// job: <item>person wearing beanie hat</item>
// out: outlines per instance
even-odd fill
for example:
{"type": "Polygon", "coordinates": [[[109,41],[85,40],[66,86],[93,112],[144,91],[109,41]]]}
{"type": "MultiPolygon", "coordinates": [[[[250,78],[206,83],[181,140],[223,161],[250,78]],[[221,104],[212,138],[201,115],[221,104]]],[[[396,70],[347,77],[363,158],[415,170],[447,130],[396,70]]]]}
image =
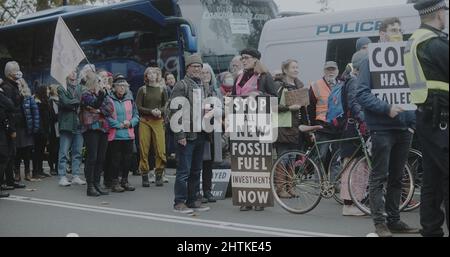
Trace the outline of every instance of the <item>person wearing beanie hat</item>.
{"type": "Polygon", "coordinates": [[[132,160],[133,145],[135,137],[134,128],[138,125],[139,119],[138,111],[133,99],[133,95],[129,90],[129,85],[122,74],[116,74],[113,78],[113,87],[109,99],[113,108],[112,114],[107,118],[109,125],[108,142],[108,150],[111,156],[109,163],[111,182],[110,187],[112,192],[134,191],[136,189],[128,183],[129,166],[132,160]],[[119,175],[122,178],[119,185],[119,175]]]}
{"type": "Polygon", "coordinates": [[[173,89],[169,103],[171,128],[174,132],[176,144],[176,154],[178,162],[174,188],[175,194],[173,207],[173,211],[179,213],[189,214],[195,211],[208,211],[210,207],[202,205],[201,200],[197,198],[200,194],[200,173],[202,169],[202,164],[206,137],[204,132],[195,130],[201,126],[200,122],[208,108],[203,105],[205,98],[205,94],[201,79],[203,64],[201,57],[197,53],[185,58],[186,74],[184,78],[176,83],[173,89]],[[201,103],[199,108],[193,103],[201,103]],[[189,108],[185,107],[188,103],[189,108]],[[194,118],[194,111],[196,115],[194,118]]]}
{"type": "Polygon", "coordinates": [[[198,64],[203,65],[203,62],[201,57],[200,54],[196,53],[191,55],[190,55],[185,58],[185,66],[187,69],[190,65],[194,64],[198,64]]]}
{"type": "Polygon", "coordinates": [[[139,124],[139,134],[140,156],[139,169],[142,175],[142,187],[150,187],[149,177],[150,167],[148,160],[150,148],[154,149],[155,159],[155,185],[159,187],[163,185],[163,175],[165,170],[165,166],[167,161],[166,156],[164,121],[165,106],[168,100],[167,92],[164,87],[161,69],[157,67],[148,67],[144,73],[144,79],[145,85],[139,88],[136,98],[136,104],[141,118],[139,124]]]}
{"type": "Polygon", "coordinates": [[[419,13],[421,21],[420,28],[415,31],[408,42],[409,50],[404,53],[406,77],[411,90],[411,100],[419,107],[416,112],[417,122],[417,133],[423,153],[423,169],[420,206],[420,213],[421,235],[425,237],[441,237],[445,235],[443,227],[445,219],[448,229],[449,225],[449,159],[448,155],[449,141],[448,115],[449,111],[449,45],[448,34],[443,31],[447,28],[448,16],[448,8],[444,0],[420,0],[413,6],[419,13]]]}
{"type": "Polygon", "coordinates": [[[242,96],[263,94],[264,95],[278,96],[273,79],[271,75],[265,67],[260,61],[261,53],[255,49],[249,48],[241,51],[241,63],[242,61],[244,71],[236,78],[235,84],[233,88],[233,95],[242,96]]]}
{"type": "Polygon", "coordinates": [[[367,37],[363,37],[359,38],[356,42],[356,51],[358,51],[362,49],[367,49],[369,43],[371,43],[371,40],[367,37]]]}
{"type": "Polygon", "coordinates": [[[368,58],[368,53],[366,50],[362,49],[353,54],[351,61],[353,69],[359,71],[359,69],[363,61],[368,58]]]}

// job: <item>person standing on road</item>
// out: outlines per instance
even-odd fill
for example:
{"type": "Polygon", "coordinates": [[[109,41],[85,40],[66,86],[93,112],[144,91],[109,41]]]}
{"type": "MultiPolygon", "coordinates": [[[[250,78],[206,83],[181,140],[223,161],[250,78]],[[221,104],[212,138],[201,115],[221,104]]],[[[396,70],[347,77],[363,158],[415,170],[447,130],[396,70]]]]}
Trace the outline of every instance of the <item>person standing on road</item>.
{"type": "Polygon", "coordinates": [[[111,188],[112,192],[134,191],[136,189],[128,183],[129,166],[131,162],[134,140],[135,139],[134,128],[138,125],[139,119],[137,108],[134,102],[132,94],[129,90],[129,85],[123,75],[118,74],[114,76],[112,91],[108,100],[112,103],[113,109],[112,113],[108,118],[109,126],[110,128],[108,138],[109,143],[108,147],[111,151],[111,154],[112,184],[111,188]],[[118,179],[119,175],[121,178],[120,185],[118,179]]]}
{"type": "Polygon", "coordinates": [[[34,136],[34,142],[35,142],[33,158],[33,177],[50,177],[51,175],[44,172],[43,165],[45,154],[45,150],[49,138],[50,130],[50,107],[48,98],[49,89],[46,85],[42,85],[37,88],[35,93],[34,98],[39,110],[39,128],[37,132],[34,136]]]}
{"type": "MultiPolygon", "coordinates": [[[[391,105],[375,96],[371,91],[373,87],[369,65],[369,60],[367,57],[361,64],[358,80],[359,86],[357,93],[357,100],[364,110],[365,120],[369,129],[372,140],[372,162],[373,168],[369,178],[369,188],[370,208],[375,227],[375,233],[382,237],[388,237],[392,236],[391,232],[400,233],[417,233],[418,230],[410,227],[400,219],[400,213],[399,209],[402,186],[402,179],[404,168],[408,158],[408,154],[415,126],[415,116],[413,111],[405,111],[400,107],[396,105],[391,105]],[[387,181],[386,194],[384,192],[384,186],[387,181]]],[[[380,26],[379,32],[380,36],[380,42],[395,42],[403,40],[400,18],[394,17],[384,20],[380,26]]]]}
{"type": "MultiPolygon", "coordinates": [[[[289,151],[304,149],[304,143],[302,140],[298,127],[302,124],[308,124],[306,116],[306,109],[304,106],[296,105],[292,105],[288,106],[286,103],[286,96],[287,92],[304,88],[303,82],[298,78],[299,72],[299,65],[297,60],[289,59],[284,61],[281,66],[282,72],[281,76],[275,78],[275,84],[278,89],[278,115],[290,115],[290,124],[286,124],[278,128],[278,136],[276,144],[275,144],[278,157],[289,151]]],[[[276,190],[279,197],[284,198],[298,197],[298,194],[293,186],[293,170],[288,170],[289,174],[277,171],[276,176],[276,190]]]]}
{"type": "Polygon", "coordinates": [[[411,90],[411,99],[418,107],[416,112],[417,118],[417,133],[423,149],[423,172],[421,192],[420,221],[422,228],[420,233],[424,236],[444,236],[442,226],[445,220],[449,228],[449,130],[448,126],[449,118],[449,47],[448,34],[443,32],[448,21],[446,14],[448,8],[444,0],[435,0],[425,1],[421,0],[413,6],[419,12],[422,24],[419,29],[414,32],[409,41],[404,57],[407,80],[411,90]],[[440,208],[443,203],[444,211],[440,208]]]}
{"type": "MultiPolygon", "coordinates": [[[[171,127],[175,134],[177,166],[175,183],[174,187],[175,195],[173,210],[175,212],[188,214],[197,211],[207,211],[211,208],[207,206],[203,206],[199,200],[200,186],[200,173],[202,166],[206,136],[205,132],[197,132],[193,130],[194,122],[198,122],[194,118],[194,102],[203,104],[205,96],[201,80],[203,64],[202,58],[198,53],[185,57],[186,77],[175,84],[170,101],[171,123],[176,123],[172,120],[178,118],[183,120],[183,128],[177,128],[171,127]],[[187,123],[189,123],[189,128],[185,128],[187,123]]],[[[197,113],[195,117],[204,117],[197,113]]],[[[202,107],[201,114],[205,111],[202,107]]]]}
{"type": "Polygon", "coordinates": [[[106,89],[100,84],[100,80],[96,73],[92,71],[88,71],[86,74],[86,82],[85,84],[86,90],[82,95],[80,104],[81,106],[81,114],[82,132],[86,146],[87,154],[85,169],[85,174],[87,185],[87,195],[92,196],[107,195],[108,191],[102,189],[100,183],[108,142],[108,135],[109,127],[106,119],[111,115],[112,109],[112,104],[108,101],[106,89]]]}
{"type": "Polygon", "coordinates": [[[136,98],[136,104],[140,115],[139,128],[140,162],[139,167],[142,177],[142,187],[150,187],[149,176],[150,169],[149,160],[149,153],[150,147],[153,148],[155,156],[155,186],[163,186],[163,177],[167,160],[166,157],[164,123],[164,116],[167,99],[166,91],[162,82],[161,70],[157,67],[148,67],[144,73],[144,80],[145,84],[138,90],[136,98]]]}
{"type": "Polygon", "coordinates": [[[50,129],[48,149],[49,156],[48,157],[48,163],[50,167],[50,174],[54,176],[59,174],[57,173],[58,167],[58,160],[59,138],[58,110],[59,100],[58,93],[57,91],[58,85],[52,85],[50,86],[49,109],[49,115],[50,119],[49,121],[50,125],[50,129]]]}
{"type": "Polygon", "coordinates": [[[66,79],[66,88],[60,85],[57,90],[59,98],[58,113],[58,119],[60,140],[58,158],[58,164],[59,186],[69,186],[73,183],[74,184],[84,185],[87,183],[79,177],[82,160],[83,137],[81,133],[81,125],[79,117],[80,109],[80,102],[83,89],[81,84],[78,83],[77,78],[77,74],[74,70],[66,79]],[[73,177],[71,183],[66,176],[66,166],[70,158],[69,155],[69,149],[71,152],[71,164],[73,177]]]}
{"type": "Polygon", "coordinates": [[[0,198],[9,197],[9,193],[3,192],[3,182],[6,168],[13,151],[13,139],[15,136],[15,128],[11,122],[13,117],[12,114],[15,108],[13,103],[5,94],[2,88],[0,86],[0,198]]]}

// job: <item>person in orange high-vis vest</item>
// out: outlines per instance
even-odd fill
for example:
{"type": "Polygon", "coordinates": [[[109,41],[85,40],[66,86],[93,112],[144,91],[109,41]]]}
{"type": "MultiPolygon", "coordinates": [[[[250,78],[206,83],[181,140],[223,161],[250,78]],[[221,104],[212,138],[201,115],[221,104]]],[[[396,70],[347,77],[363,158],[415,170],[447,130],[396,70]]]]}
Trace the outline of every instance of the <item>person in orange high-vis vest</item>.
{"type": "MultiPolygon", "coordinates": [[[[308,107],[308,114],[312,125],[320,125],[324,128],[315,133],[317,142],[338,139],[340,135],[339,131],[327,122],[327,115],[329,108],[328,103],[328,99],[332,91],[332,87],[340,83],[337,79],[339,72],[336,62],[332,61],[327,61],[324,66],[324,77],[310,84],[310,104],[308,107]]],[[[329,144],[321,144],[319,147],[319,152],[321,160],[325,162],[328,152],[329,144]]],[[[337,174],[338,170],[333,167],[332,172],[332,178],[337,174]]],[[[333,147],[333,151],[338,148],[337,147],[333,147]]]]}

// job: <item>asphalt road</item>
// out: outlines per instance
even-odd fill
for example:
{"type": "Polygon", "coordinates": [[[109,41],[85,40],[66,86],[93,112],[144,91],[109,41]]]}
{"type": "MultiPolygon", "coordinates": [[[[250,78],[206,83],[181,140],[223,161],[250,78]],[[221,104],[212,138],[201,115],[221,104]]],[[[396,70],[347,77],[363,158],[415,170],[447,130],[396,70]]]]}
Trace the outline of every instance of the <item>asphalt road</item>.
{"type": "MultiPolygon", "coordinates": [[[[150,188],[142,188],[140,177],[130,176],[130,182],[137,187],[135,192],[114,193],[99,197],[86,197],[86,186],[74,185],[67,187],[59,187],[57,177],[48,178],[35,182],[26,182],[28,188],[9,191],[12,197],[0,199],[0,236],[14,237],[19,236],[48,236],[63,237],[70,233],[75,233],[80,236],[104,236],[108,237],[125,236],[177,237],[251,237],[292,236],[296,237],[311,236],[350,236],[363,237],[374,230],[370,217],[345,217],[341,215],[342,207],[332,199],[322,199],[317,208],[307,214],[299,215],[289,213],[277,205],[262,212],[240,212],[238,207],[232,205],[231,198],[209,204],[212,210],[192,215],[180,214],[172,212],[174,176],[170,176],[174,171],[168,169],[169,181],[162,187],[155,187],[153,183],[150,188]]],[[[418,210],[411,212],[402,212],[402,219],[412,226],[419,227],[419,214],[418,210]]]]}

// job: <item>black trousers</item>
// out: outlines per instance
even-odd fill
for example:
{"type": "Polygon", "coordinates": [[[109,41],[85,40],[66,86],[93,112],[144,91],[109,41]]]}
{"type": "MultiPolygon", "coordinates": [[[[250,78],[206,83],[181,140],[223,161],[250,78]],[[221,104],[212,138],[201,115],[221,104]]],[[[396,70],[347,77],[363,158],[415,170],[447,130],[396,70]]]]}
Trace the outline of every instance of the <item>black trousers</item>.
{"type": "MultiPolygon", "coordinates": [[[[16,144],[15,140],[10,140],[8,143],[8,148],[7,159],[5,163],[5,164],[4,176],[5,178],[3,182],[11,187],[14,183],[14,170],[16,154],[16,144]]],[[[1,178],[3,181],[3,176],[1,178]]]]}
{"type": "Polygon", "coordinates": [[[104,183],[106,184],[110,184],[112,181],[112,168],[113,170],[112,163],[112,148],[111,143],[112,143],[111,141],[108,145],[106,152],[106,156],[105,158],[103,171],[104,183]]]}
{"type": "Polygon", "coordinates": [[[207,160],[209,161],[203,161],[202,176],[202,190],[204,194],[203,194],[204,196],[206,192],[211,191],[212,183],[212,171],[213,161],[211,160],[207,160]]]}
{"type": "Polygon", "coordinates": [[[48,136],[44,134],[36,134],[34,138],[34,143],[35,141],[33,156],[32,155],[33,161],[33,175],[42,174],[43,172],[43,164],[45,153],[45,148],[47,144],[48,136]]]}
{"type": "Polygon", "coordinates": [[[432,114],[421,111],[416,111],[417,122],[417,132],[423,151],[423,176],[421,192],[420,220],[422,227],[421,234],[424,236],[443,236],[444,234],[442,227],[445,219],[449,228],[449,127],[444,130],[432,127],[432,114]],[[441,209],[443,204],[445,212],[441,209]]]}
{"type": "Polygon", "coordinates": [[[108,143],[107,138],[107,134],[97,130],[87,130],[83,135],[86,146],[87,152],[87,157],[85,165],[85,174],[86,180],[88,184],[96,183],[100,183],[101,176],[101,172],[102,172],[108,143]]]}
{"type": "Polygon", "coordinates": [[[117,180],[120,175],[123,180],[127,180],[131,162],[133,147],[133,140],[116,140],[110,142],[108,147],[111,153],[111,179],[117,180]]]}
{"type": "Polygon", "coordinates": [[[20,166],[22,159],[24,162],[24,166],[25,174],[29,174],[30,172],[30,163],[32,158],[32,154],[33,146],[29,146],[25,147],[17,148],[17,151],[15,159],[15,172],[16,174],[20,174],[20,166]]]}
{"type": "Polygon", "coordinates": [[[57,171],[59,146],[59,138],[55,135],[51,135],[49,138],[49,143],[47,147],[49,155],[48,158],[48,163],[50,167],[51,170],[53,170],[57,171]]]}

